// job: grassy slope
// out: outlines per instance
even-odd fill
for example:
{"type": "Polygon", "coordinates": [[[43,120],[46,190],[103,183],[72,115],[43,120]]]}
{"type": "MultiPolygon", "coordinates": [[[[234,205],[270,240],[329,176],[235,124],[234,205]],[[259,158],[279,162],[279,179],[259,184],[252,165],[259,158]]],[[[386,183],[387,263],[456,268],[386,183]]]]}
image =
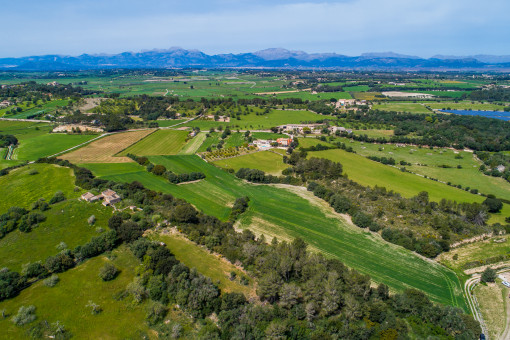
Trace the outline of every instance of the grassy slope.
{"type": "Polygon", "coordinates": [[[130,153],[138,155],[172,155],[177,154],[186,143],[186,138],[189,133],[188,131],[166,130],[159,130],[144,138],[135,144],[119,153],[119,156],[124,156],[130,153]]]}
{"type": "Polygon", "coordinates": [[[313,197],[304,198],[288,190],[266,185],[254,185],[242,182],[231,175],[204,162],[196,156],[179,156],[175,157],[151,157],[152,162],[164,165],[176,172],[203,171],[208,178],[199,182],[178,186],[170,184],[163,179],[143,171],[137,172],[125,172],[118,175],[112,172],[106,176],[107,168],[95,166],[89,167],[107,179],[130,182],[136,180],[153,189],[167,192],[187,200],[205,212],[225,219],[230,213],[229,207],[238,196],[250,196],[250,209],[242,216],[241,227],[248,227],[259,233],[263,233],[270,237],[277,236],[282,239],[289,239],[302,236],[313,248],[329,256],[338,258],[351,267],[370,275],[376,281],[385,283],[398,291],[412,286],[426,292],[436,301],[465,307],[459,282],[454,273],[438,265],[425,260],[402,248],[386,243],[377,236],[363,232],[358,228],[352,227],[343,220],[333,215],[330,208],[319,203],[311,204],[309,200],[314,201],[313,197]]]}
{"type": "Polygon", "coordinates": [[[488,336],[492,339],[498,339],[502,332],[504,331],[506,323],[506,309],[505,307],[507,296],[509,289],[506,288],[498,282],[499,283],[490,283],[487,285],[480,284],[475,287],[474,292],[480,307],[480,310],[484,320],[489,330],[488,336]]]}
{"type": "Polygon", "coordinates": [[[200,147],[204,142],[206,139],[206,132],[200,132],[192,139],[180,150],[178,154],[194,154],[200,147]]]}
{"type": "Polygon", "coordinates": [[[48,219],[29,233],[24,233],[16,230],[8,234],[0,240],[0,268],[7,267],[16,271],[20,271],[23,264],[30,262],[43,261],[49,256],[56,255],[59,251],[56,247],[60,242],[65,242],[70,249],[88,242],[92,237],[97,236],[96,227],[101,227],[106,230],[108,218],[111,217],[112,210],[103,206],[99,203],[91,204],[76,200],[69,200],[51,206],[50,210],[42,212],[48,219]],[[96,222],[94,226],[90,226],[86,220],[92,215],[96,216],[96,222]],[[16,257],[11,255],[16,253],[16,257]]]}
{"type": "Polygon", "coordinates": [[[226,159],[214,162],[214,164],[224,168],[232,168],[236,171],[243,167],[246,168],[259,169],[264,171],[267,173],[275,175],[280,175],[282,170],[290,166],[284,163],[281,155],[278,155],[270,151],[262,151],[260,152],[252,153],[247,155],[226,159]]]}
{"type": "Polygon", "coordinates": [[[392,157],[398,162],[404,160],[414,165],[405,167],[411,171],[419,174],[438,179],[444,182],[450,182],[454,184],[459,184],[463,187],[477,188],[481,192],[487,194],[493,194],[500,198],[510,199],[510,184],[501,178],[486,176],[478,170],[481,163],[474,158],[472,153],[462,151],[457,154],[451,149],[434,148],[433,150],[426,148],[419,148],[414,146],[398,147],[390,144],[382,145],[351,141],[345,138],[337,139],[345,143],[353,148],[357,154],[365,156],[392,157]],[[441,165],[447,165],[452,168],[442,168],[441,165]],[[461,165],[462,169],[457,169],[457,165],[461,165]],[[463,157],[458,160],[458,156],[463,157]],[[415,165],[418,163],[423,165],[415,165]]]}
{"type": "Polygon", "coordinates": [[[74,180],[71,169],[45,164],[31,164],[31,165],[20,168],[13,171],[7,176],[0,177],[0,186],[2,189],[2,198],[0,201],[0,213],[5,212],[10,206],[19,206],[27,208],[38,199],[42,197],[48,200],[58,191],[63,191],[67,198],[76,197],[80,194],[74,192],[74,180]],[[32,175],[28,174],[32,170],[37,170],[40,174],[32,175]]]}
{"type": "MultiPolygon", "coordinates": [[[[99,270],[109,260],[103,256],[97,257],[89,260],[75,268],[59,275],[61,281],[53,288],[45,287],[41,281],[21,292],[19,296],[0,303],[0,309],[4,309],[11,315],[15,314],[20,306],[34,305],[36,309],[37,321],[47,320],[51,323],[59,321],[69,330],[76,339],[112,339],[139,338],[139,332],[147,332],[147,327],[144,321],[145,314],[142,306],[132,304],[127,300],[118,301],[113,298],[114,294],[121,292],[133,279],[135,275],[134,271],[138,263],[132,254],[123,247],[113,252],[116,258],[112,262],[122,271],[114,281],[104,282],[98,277],[99,270]],[[90,300],[101,306],[103,310],[100,314],[92,315],[90,309],[86,307],[90,300]]],[[[25,331],[31,324],[21,328],[16,326],[8,319],[0,319],[0,339],[16,339],[25,338],[25,331]]]]}
{"type": "MultiPolygon", "coordinates": [[[[402,172],[395,168],[372,161],[362,156],[353,153],[349,153],[338,149],[307,153],[311,157],[321,157],[342,163],[344,167],[344,171],[352,180],[366,186],[380,186],[399,193],[407,197],[415,196],[422,191],[427,191],[431,200],[438,201],[444,198],[461,202],[482,202],[485,198],[481,196],[472,194],[462,190],[448,186],[444,184],[420,177],[416,175],[402,172]]],[[[510,206],[505,205],[501,213],[493,215],[491,222],[504,222],[504,217],[510,215],[510,206]]]]}
{"type": "Polygon", "coordinates": [[[253,284],[246,286],[240,284],[239,279],[241,275],[248,276],[232,264],[216,256],[182,236],[168,234],[153,236],[154,239],[164,242],[177,259],[190,268],[194,268],[203,275],[209,277],[214,283],[218,283],[218,287],[224,292],[236,292],[245,294],[247,298],[255,296],[254,291],[253,284]],[[237,276],[233,282],[229,278],[231,272],[235,272],[237,276]]]}

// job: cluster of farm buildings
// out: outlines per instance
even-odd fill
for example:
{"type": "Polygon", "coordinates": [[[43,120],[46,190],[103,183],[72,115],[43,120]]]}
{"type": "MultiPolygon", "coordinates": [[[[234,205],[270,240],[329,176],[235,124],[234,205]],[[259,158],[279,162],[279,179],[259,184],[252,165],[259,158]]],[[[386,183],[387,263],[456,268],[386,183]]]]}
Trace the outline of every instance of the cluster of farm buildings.
{"type": "Polygon", "coordinates": [[[94,202],[99,200],[103,200],[102,205],[107,206],[112,205],[121,201],[121,197],[114,191],[110,189],[108,189],[99,194],[100,195],[95,195],[89,192],[86,193],[81,196],[81,199],[87,202],[94,202]]]}
{"type": "Polygon", "coordinates": [[[10,107],[8,106],[12,105],[12,103],[6,100],[5,100],[1,102],[0,103],[0,108],[10,107]]]}

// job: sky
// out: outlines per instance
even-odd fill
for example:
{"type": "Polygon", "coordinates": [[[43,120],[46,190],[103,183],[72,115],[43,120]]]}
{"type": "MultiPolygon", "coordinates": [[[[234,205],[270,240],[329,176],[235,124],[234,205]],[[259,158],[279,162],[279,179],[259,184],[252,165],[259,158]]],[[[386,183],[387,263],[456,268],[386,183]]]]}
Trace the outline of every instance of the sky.
{"type": "Polygon", "coordinates": [[[510,21],[507,17],[510,10],[510,0],[323,0],[103,0],[3,0],[0,9],[1,34],[0,43],[0,57],[14,57],[50,54],[77,55],[85,53],[115,53],[175,47],[200,50],[208,54],[253,52],[261,49],[278,47],[309,52],[334,52],[346,55],[359,55],[365,52],[392,52],[427,57],[437,54],[450,55],[466,55],[485,54],[510,55],[510,21]]]}

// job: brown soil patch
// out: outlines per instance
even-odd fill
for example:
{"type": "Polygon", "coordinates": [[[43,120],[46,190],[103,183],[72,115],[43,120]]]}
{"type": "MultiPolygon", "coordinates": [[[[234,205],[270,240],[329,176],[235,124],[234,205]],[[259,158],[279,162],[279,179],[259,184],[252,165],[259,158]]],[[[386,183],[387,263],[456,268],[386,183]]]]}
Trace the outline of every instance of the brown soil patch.
{"type": "Polygon", "coordinates": [[[74,163],[120,163],[133,162],[129,157],[115,157],[115,155],[138,141],[153,132],[155,130],[139,130],[110,135],[95,141],[81,148],[58,157],[74,163]]]}

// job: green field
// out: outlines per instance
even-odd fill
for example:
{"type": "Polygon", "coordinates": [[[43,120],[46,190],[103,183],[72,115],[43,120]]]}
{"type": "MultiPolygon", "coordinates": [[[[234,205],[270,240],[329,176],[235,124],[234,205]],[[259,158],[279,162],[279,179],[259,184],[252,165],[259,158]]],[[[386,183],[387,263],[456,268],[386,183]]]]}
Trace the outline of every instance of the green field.
{"type": "Polygon", "coordinates": [[[248,277],[245,273],[232,264],[216,255],[210,253],[205,249],[190,241],[183,236],[168,234],[159,234],[161,235],[151,236],[151,238],[159,241],[163,241],[177,259],[189,268],[194,268],[203,275],[210,278],[213,282],[217,283],[222,292],[236,292],[244,294],[248,298],[256,296],[253,284],[245,286],[240,283],[240,276],[248,277]],[[236,273],[236,280],[233,281],[229,279],[231,271],[236,273]]]}
{"type": "Polygon", "coordinates": [[[53,112],[57,109],[61,107],[66,106],[69,102],[69,100],[53,100],[36,106],[31,108],[22,107],[24,111],[11,115],[5,115],[9,118],[22,119],[27,119],[30,115],[48,114],[53,112]]]}
{"type": "Polygon", "coordinates": [[[204,132],[200,132],[188,142],[187,143],[178,153],[179,154],[193,154],[197,152],[206,139],[206,133],[204,132]]]}
{"type": "MultiPolygon", "coordinates": [[[[138,261],[126,248],[122,247],[112,252],[112,261],[103,255],[89,260],[75,268],[59,275],[60,281],[56,286],[51,288],[44,286],[41,280],[21,292],[19,296],[0,303],[0,310],[4,309],[8,315],[15,315],[20,306],[34,305],[36,307],[37,323],[45,319],[50,323],[54,323],[58,320],[72,334],[74,339],[130,339],[141,338],[141,333],[145,333],[149,330],[144,321],[145,317],[144,305],[135,305],[129,299],[121,300],[115,299],[114,295],[126,289],[127,285],[134,279],[138,261]],[[108,282],[103,282],[98,275],[100,268],[109,260],[121,271],[116,279],[108,282]],[[87,306],[90,300],[104,309],[101,313],[94,315],[87,306]]],[[[8,318],[0,319],[0,339],[22,339],[27,338],[25,331],[35,323],[21,327],[15,326],[8,318]]]]}
{"type": "MultiPolygon", "coordinates": [[[[427,191],[431,200],[435,201],[439,201],[443,198],[460,202],[482,202],[485,198],[481,196],[472,194],[463,190],[459,189],[409,173],[402,172],[398,169],[372,161],[362,156],[339,149],[307,153],[311,157],[321,157],[342,163],[345,172],[351,180],[366,186],[379,186],[399,193],[406,197],[416,196],[420,191],[427,191]]],[[[510,206],[504,205],[502,212],[498,214],[494,214],[490,221],[504,223],[504,217],[510,216],[510,206]]]]}
{"type": "Polygon", "coordinates": [[[249,168],[262,170],[270,174],[276,175],[280,175],[282,170],[283,170],[290,166],[284,163],[281,155],[274,153],[270,151],[262,151],[227,159],[216,161],[213,163],[223,168],[231,168],[236,171],[242,168],[249,168]]]}
{"type": "Polygon", "coordinates": [[[20,144],[14,151],[13,159],[24,160],[36,160],[40,158],[50,156],[95,138],[98,135],[78,135],[56,134],[45,134],[29,138],[24,138],[20,140],[20,144]]]}
{"type": "Polygon", "coordinates": [[[206,179],[201,181],[184,185],[172,185],[160,177],[154,176],[138,166],[139,172],[133,171],[136,165],[128,164],[130,169],[116,173],[111,169],[97,165],[87,166],[98,175],[104,178],[122,182],[138,181],[152,189],[166,192],[187,200],[199,209],[223,219],[227,218],[230,212],[229,207],[237,197],[246,196],[250,197],[250,208],[241,218],[240,227],[252,229],[256,233],[289,240],[295,237],[301,237],[307,241],[312,248],[323,253],[327,256],[338,258],[347,265],[369,275],[376,281],[388,284],[392,289],[399,290],[411,287],[423,290],[435,301],[456,305],[466,309],[459,281],[454,273],[441,266],[432,263],[404,249],[385,242],[379,237],[350,225],[342,219],[338,218],[327,205],[302,188],[290,187],[289,190],[273,186],[248,184],[221,170],[206,163],[196,156],[158,156],[149,158],[154,163],[163,165],[175,172],[203,171],[206,175],[206,179]]]}
{"type": "Polygon", "coordinates": [[[61,242],[67,243],[68,249],[74,249],[76,246],[85,244],[93,237],[98,235],[95,227],[101,227],[105,230],[108,230],[107,222],[112,213],[111,208],[106,208],[99,203],[91,204],[76,200],[69,200],[51,206],[50,210],[43,212],[47,219],[29,233],[25,233],[18,230],[13,231],[0,240],[0,268],[7,267],[12,270],[19,272],[24,264],[39,261],[44,261],[47,257],[55,255],[60,251],[55,247],[61,242]],[[91,227],[87,221],[92,214],[96,217],[96,223],[91,227]],[[16,257],[11,255],[16,253],[16,257]]]}
{"type": "Polygon", "coordinates": [[[47,164],[32,164],[27,166],[13,170],[6,176],[0,177],[0,187],[2,187],[2,198],[0,201],[0,213],[2,213],[12,206],[17,206],[29,208],[32,203],[42,197],[48,200],[58,191],[63,191],[67,198],[77,197],[80,193],[74,191],[74,177],[71,169],[47,164]],[[38,174],[29,174],[33,170],[38,172],[38,174]]]}
{"type": "Polygon", "coordinates": [[[457,103],[453,102],[447,102],[435,103],[433,102],[425,104],[429,106],[433,109],[447,109],[449,108],[453,110],[455,109],[460,110],[488,110],[503,111],[504,105],[493,104],[489,103],[483,103],[467,101],[462,101],[457,103]]]}
{"type": "Polygon", "coordinates": [[[201,130],[205,131],[213,127],[223,126],[224,127],[228,126],[245,130],[251,130],[268,129],[277,126],[287,124],[296,124],[309,121],[313,121],[314,122],[325,118],[323,116],[309,111],[271,110],[270,113],[262,115],[257,115],[256,112],[252,112],[246,115],[241,115],[240,120],[234,119],[227,123],[225,122],[218,122],[211,120],[195,120],[184,125],[194,127],[200,127],[201,130]]]}
{"type": "Polygon", "coordinates": [[[186,143],[186,139],[189,133],[188,131],[172,130],[158,130],[147,136],[138,142],[119,153],[118,156],[124,156],[130,153],[137,155],[174,155],[178,153],[186,143]]]}
{"type": "Polygon", "coordinates": [[[393,102],[389,103],[374,104],[372,108],[375,110],[390,111],[401,112],[418,113],[422,114],[423,113],[431,113],[431,111],[421,104],[415,103],[406,103],[393,102]]]}
{"type": "Polygon", "coordinates": [[[275,140],[279,138],[288,138],[288,136],[284,134],[281,134],[269,132],[252,132],[251,135],[255,141],[256,139],[269,140],[275,140]]]}

